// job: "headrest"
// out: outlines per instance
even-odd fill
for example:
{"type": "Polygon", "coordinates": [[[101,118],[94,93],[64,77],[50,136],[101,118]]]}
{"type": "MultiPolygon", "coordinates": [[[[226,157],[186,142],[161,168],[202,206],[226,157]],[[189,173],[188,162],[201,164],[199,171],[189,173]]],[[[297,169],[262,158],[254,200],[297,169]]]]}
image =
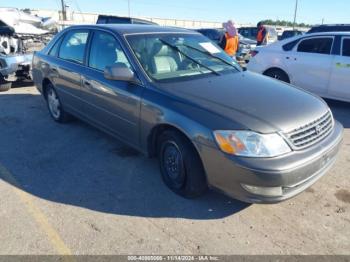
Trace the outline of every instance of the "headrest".
{"type": "Polygon", "coordinates": [[[167,46],[161,43],[158,43],[154,44],[152,51],[152,54],[155,56],[167,56],[169,55],[170,47],[167,46]]]}

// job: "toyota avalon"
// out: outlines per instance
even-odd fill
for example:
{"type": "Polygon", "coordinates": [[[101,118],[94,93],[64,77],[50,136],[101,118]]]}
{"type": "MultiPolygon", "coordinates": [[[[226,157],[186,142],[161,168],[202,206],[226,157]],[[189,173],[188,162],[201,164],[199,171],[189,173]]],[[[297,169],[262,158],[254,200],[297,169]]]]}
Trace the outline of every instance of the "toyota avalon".
{"type": "Polygon", "coordinates": [[[85,25],[69,27],[61,32],[41,51],[36,53],[33,59],[33,75],[36,86],[46,100],[49,112],[54,121],[64,123],[73,116],[81,119],[119,139],[150,157],[158,157],[162,177],[166,185],[174,192],[185,197],[195,197],[201,195],[209,188],[215,188],[234,198],[251,203],[274,203],[288,199],[302,192],[325,174],[335,161],[342,139],[343,127],[334,118],[327,104],[320,98],[295,87],[267,77],[244,71],[216,45],[200,34],[189,30],[146,25],[85,25]]]}

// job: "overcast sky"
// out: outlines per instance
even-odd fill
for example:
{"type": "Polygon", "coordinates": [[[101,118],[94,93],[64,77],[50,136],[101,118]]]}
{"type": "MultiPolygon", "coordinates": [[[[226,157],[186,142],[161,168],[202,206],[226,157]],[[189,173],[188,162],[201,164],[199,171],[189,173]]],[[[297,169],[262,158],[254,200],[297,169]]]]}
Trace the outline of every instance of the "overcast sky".
{"type": "MultiPolygon", "coordinates": [[[[174,1],[164,0],[130,0],[131,11],[131,15],[137,16],[170,18],[215,21],[223,21],[231,19],[239,23],[255,23],[260,20],[267,19],[279,19],[292,21],[294,14],[295,0],[178,0],[174,1]]],[[[326,23],[350,23],[350,0],[299,0],[299,5],[298,22],[304,22],[312,24],[320,24],[323,18],[326,23]]],[[[66,0],[67,4],[73,9],[78,11],[98,13],[105,13],[119,15],[128,15],[128,0],[66,0]]],[[[60,0],[1,0],[1,5],[5,7],[57,9],[60,7],[60,0]]]]}

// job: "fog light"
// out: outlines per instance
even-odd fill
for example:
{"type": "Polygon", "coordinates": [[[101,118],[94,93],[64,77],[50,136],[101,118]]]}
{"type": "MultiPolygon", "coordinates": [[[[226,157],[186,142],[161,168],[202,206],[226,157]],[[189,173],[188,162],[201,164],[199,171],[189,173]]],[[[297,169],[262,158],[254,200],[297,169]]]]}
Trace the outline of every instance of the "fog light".
{"type": "Polygon", "coordinates": [[[247,191],[253,194],[262,196],[271,197],[276,197],[283,196],[283,194],[282,187],[261,187],[242,184],[242,187],[247,191]]]}

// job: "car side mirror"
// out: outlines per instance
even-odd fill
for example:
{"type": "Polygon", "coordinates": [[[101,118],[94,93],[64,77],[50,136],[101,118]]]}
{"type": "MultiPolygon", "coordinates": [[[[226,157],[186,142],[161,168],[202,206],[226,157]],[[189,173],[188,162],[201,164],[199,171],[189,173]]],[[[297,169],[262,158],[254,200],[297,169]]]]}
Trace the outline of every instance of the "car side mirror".
{"type": "Polygon", "coordinates": [[[136,77],[135,73],[124,64],[123,63],[119,63],[111,66],[106,66],[105,70],[104,71],[104,77],[109,80],[123,81],[135,83],[140,84],[140,80],[136,77]]]}

